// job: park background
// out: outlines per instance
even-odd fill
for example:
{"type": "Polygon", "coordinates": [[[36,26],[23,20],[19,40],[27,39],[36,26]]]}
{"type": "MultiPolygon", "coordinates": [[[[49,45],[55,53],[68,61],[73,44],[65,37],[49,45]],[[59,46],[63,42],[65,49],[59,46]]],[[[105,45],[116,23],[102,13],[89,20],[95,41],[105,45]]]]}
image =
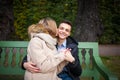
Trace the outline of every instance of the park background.
{"type": "Polygon", "coordinates": [[[119,80],[120,78],[120,31],[120,0],[0,0],[0,41],[24,41],[29,40],[27,32],[27,29],[29,25],[36,23],[42,18],[46,17],[50,17],[54,19],[57,23],[59,26],[59,22],[64,19],[70,20],[72,22],[73,26],[72,31],[72,35],[77,41],[82,42],[98,42],[99,44],[99,52],[102,59],[105,65],[113,72],[117,75],[119,76],[119,80]]]}

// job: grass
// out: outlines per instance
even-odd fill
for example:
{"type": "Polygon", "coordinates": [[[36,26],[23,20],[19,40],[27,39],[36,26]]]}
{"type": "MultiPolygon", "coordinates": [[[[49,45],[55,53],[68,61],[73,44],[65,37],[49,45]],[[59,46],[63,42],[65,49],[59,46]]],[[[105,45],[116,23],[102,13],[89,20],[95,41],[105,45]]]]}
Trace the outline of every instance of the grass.
{"type": "Polygon", "coordinates": [[[117,76],[118,76],[119,80],[120,80],[120,56],[103,56],[105,57],[101,57],[102,61],[103,61],[104,65],[106,65],[107,68],[111,71],[117,76]]]}

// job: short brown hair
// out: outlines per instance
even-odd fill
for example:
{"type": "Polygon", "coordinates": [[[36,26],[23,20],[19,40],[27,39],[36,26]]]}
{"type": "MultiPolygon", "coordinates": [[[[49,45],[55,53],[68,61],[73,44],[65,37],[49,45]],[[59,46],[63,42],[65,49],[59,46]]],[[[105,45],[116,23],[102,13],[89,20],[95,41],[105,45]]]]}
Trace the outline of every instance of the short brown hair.
{"type": "Polygon", "coordinates": [[[72,28],[72,24],[71,21],[67,20],[63,20],[59,23],[62,24],[60,23],[65,23],[71,26],[72,28]]]}

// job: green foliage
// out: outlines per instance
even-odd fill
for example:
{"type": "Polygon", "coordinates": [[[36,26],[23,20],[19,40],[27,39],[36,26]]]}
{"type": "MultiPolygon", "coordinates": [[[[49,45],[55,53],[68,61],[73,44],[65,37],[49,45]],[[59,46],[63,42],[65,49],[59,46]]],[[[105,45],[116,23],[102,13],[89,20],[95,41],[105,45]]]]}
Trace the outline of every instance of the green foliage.
{"type": "MultiPolygon", "coordinates": [[[[14,0],[14,24],[17,37],[21,40],[28,40],[28,38],[27,29],[29,25],[37,23],[40,19],[45,17],[49,17],[54,18],[58,25],[61,20],[66,19],[70,20],[73,24],[77,13],[77,0],[14,0]]],[[[104,31],[102,35],[99,39],[99,43],[104,44],[109,44],[113,43],[116,44],[120,44],[120,34],[120,4],[119,6],[120,1],[118,0],[99,0],[99,6],[100,16],[102,21],[104,25],[104,31]]],[[[74,30],[74,27],[73,28],[74,30]]]]}
{"type": "Polygon", "coordinates": [[[62,1],[56,0],[22,0],[22,2],[19,1],[21,0],[14,0],[14,18],[15,16],[14,21],[15,19],[14,24],[16,32],[16,35],[19,36],[20,39],[23,40],[28,40],[28,38],[27,29],[29,25],[37,23],[40,19],[46,17],[50,17],[56,20],[56,21],[58,25],[60,21],[64,19],[67,19],[73,22],[75,18],[77,10],[77,7],[76,0],[69,0],[71,1],[67,0],[62,1]]]}
{"type": "Polygon", "coordinates": [[[99,0],[100,2],[99,9],[100,7],[100,15],[103,21],[104,27],[104,32],[100,38],[99,37],[99,42],[102,44],[120,44],[120,10],[119,12],[120,8],[120,5],[118,5],[120,2],[119,0],[99,0]]]}

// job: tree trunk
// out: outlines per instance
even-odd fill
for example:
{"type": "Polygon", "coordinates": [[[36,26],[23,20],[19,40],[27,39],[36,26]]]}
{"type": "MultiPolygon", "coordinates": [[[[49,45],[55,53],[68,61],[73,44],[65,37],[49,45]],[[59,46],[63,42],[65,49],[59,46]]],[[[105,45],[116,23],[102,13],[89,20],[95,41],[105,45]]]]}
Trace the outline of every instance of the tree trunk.
{"type": "Polygon", "coordinates": [[[11,36],[14,32],[14,22],[13,19],[14,21],[13,8],[13,0],[0,0],[0,40],[11,40],[11,36]]]}
{"type": "Polygon", "coordinates": [[[78,0],[78,12],[77,17],[75,21],[75,36],[74,36],[78,41],[89,42],[93,42],[97,40],[97,39],[101,34],[103,30],[103,24],[102,26],[101,21],[99,17],[98,10],[98,6],[97,8],[98,4],[98,0],[78,0]]]}

